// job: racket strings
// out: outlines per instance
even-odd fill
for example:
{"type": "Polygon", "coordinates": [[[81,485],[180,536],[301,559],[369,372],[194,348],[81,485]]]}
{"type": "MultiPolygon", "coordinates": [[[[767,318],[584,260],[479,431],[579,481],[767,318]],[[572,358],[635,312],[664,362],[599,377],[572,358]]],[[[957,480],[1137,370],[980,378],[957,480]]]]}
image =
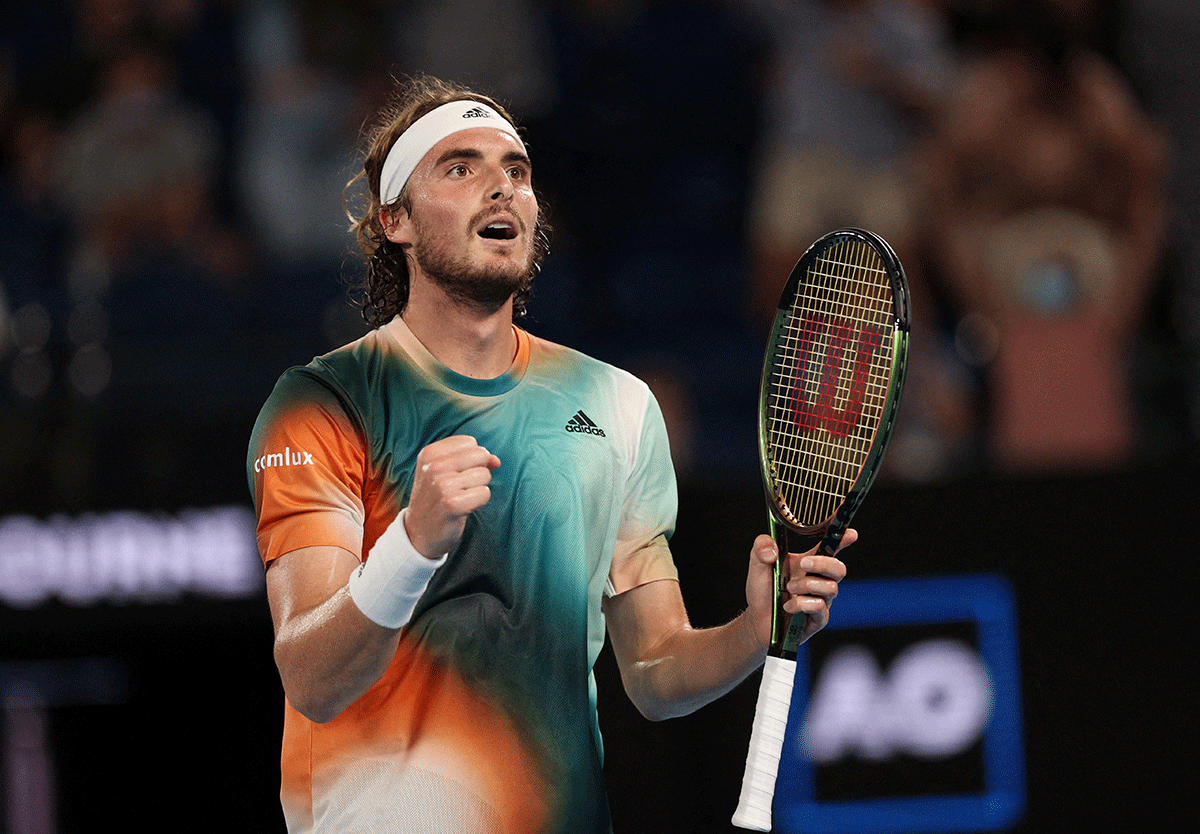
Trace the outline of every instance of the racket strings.
{"type": "Polygon", "coordinates": [[[768,441],[777,501],[786,518],[803,527],[813,527],[830,518],[850,492],[870,453],[882,416],[891,379],[894,321],[891,282],[880,255],[869,245],[854,239],[844,239],[811,261],[778,336],[769,394],[768,441]]]}

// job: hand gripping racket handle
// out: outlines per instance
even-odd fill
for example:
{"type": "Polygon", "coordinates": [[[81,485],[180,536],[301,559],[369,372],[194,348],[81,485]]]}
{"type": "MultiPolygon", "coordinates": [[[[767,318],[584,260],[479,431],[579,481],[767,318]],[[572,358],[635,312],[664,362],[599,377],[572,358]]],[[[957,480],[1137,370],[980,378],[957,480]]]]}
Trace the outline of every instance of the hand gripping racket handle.
{"type": "MultiPolygon", "coordinates": [[[[794,657],[802,643],[803,631],[807,623],[807,613],[798,612],[785,619],[786,624],[782,644],[782,653],[784,657],[794,657]]],[[[827,556],[836,556],[845,529],[844,525],[836,524],[831,525],[817,552],[827,556]]],[[[789,579],[788,574],[786,570],[777,573],[777,591],[781,599],[786,599],[786,583],[789,579]]],[[[777,538],[781,554],[788,552],[786,534],[781,538],[777,538]]]]}
{"type": "MultiPolygon", "coordinates": [[[[802,611],[788,617],[778,605],[773,626],[773,652],[766,658],[752,730],[741,794],[732,822],[735,826],[756,831],[770,831],[772,824],[772,805],[779,764],[786,732],[796,667],[795,656],[808,617],[802,611]],[[782,648],[785,657],[776,656],[782,648]]],[[[776,563],[776,592],[780,599],[786,598],[788,539],[785,527],[771,515],[772,534],[779,549],[780,557],[776,563]]],[[[836,554],[845,525],[833,524],[818,550],[827,555],[836,554]]]]}
{"type": "Polygon", "coordinates": [[[796,661],[772,656],[768,656],[765,662],[749,747],[739,803],[732,819],[733,825],[746,829],[770,832],[775,783],[784,741],[796,667],[796,661]]]}

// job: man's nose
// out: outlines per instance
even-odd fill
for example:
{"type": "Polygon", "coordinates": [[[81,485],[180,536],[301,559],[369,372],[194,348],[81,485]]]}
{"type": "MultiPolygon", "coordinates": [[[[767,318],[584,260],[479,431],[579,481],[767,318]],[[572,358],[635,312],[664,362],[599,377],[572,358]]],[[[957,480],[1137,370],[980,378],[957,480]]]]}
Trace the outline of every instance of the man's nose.
{"type": "Polygon", "coordinates": [[[508,200],[512,198],[515,190],[508,172],[501,168],[493,172],[492,179],[489,183],[489,199],[494,200],[508,200]]]}

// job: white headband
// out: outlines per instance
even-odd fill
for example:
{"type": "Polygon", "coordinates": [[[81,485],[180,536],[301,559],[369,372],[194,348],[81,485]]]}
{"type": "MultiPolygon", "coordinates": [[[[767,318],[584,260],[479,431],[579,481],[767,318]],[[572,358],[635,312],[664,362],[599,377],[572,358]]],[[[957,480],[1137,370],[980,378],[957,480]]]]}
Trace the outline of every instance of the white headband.
{"type": "Polygon", "coordinates": [[[418,119],[398,137],[389,151],[382,168],[380,178],[380,203],[385,206],[395,200],[420,161],[431,148],[447,136],[460,131],[478,127],[496,128],[513,136],[524,151],[525,147],[513,125],[488,105],[472,100],[457,100],[440,106],[418,119]]]}

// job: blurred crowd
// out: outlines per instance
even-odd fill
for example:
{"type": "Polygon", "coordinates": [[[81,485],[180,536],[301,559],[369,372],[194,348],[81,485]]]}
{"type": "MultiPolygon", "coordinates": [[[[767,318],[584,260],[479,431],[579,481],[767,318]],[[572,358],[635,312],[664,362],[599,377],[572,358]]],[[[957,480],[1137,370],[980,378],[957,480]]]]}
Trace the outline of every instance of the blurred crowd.
{"type": "Polygon", "coordinates": [[[444,0],[45,0],[36,4],[7,0],[0,42],[0,508],[43,509],[229,499],[249,425],[279,372],[365,332],[345,293],[357,274],[342,194],[356,167],[363,121],[387,98],[396,76],[425,72],[471,85],[507,104],[525,127],[555,236],[524,327],[643,374],[663,402],[681,475],[702,480],[755,475],[753,421],[762,341],[779,288],[801,251],[825,230],[856,225],[881,233],[899,252],[914,291],[914,354],[888,477],[913,483],[990,474],[1088,471],[1167,461],[1193,453],[1200,430],[1200,158],[1191,55],[1200,32],[1200,5],[1190,0],[444,0]]]}

